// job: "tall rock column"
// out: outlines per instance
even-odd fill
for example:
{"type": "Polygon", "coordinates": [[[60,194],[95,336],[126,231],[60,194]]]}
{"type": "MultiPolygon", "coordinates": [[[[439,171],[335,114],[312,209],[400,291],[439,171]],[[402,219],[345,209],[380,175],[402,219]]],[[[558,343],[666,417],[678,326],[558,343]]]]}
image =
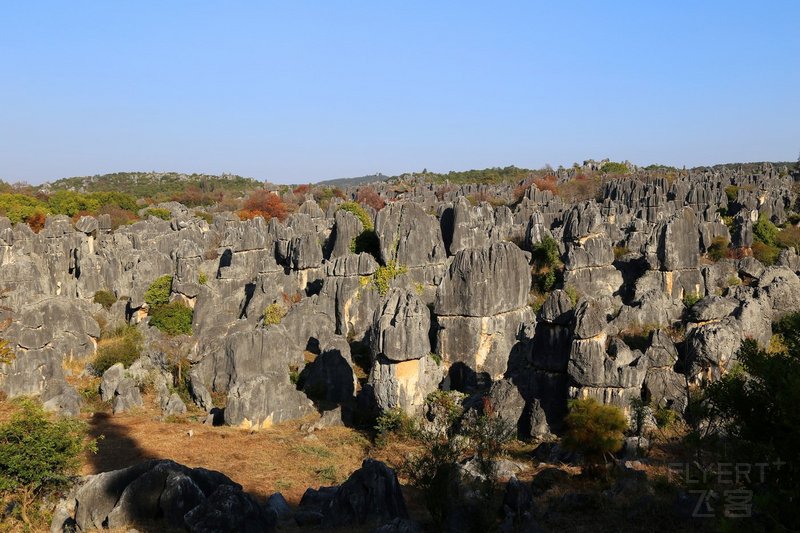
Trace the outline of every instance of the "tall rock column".
{"type": "Polygon", "coordinates": [[[524,254],[515,244],[500,242],[484,248],[473,248],[462,250],[456,254],[437,292],[434,308],[438,326],[436,351],[448,367],[459,362],[475,373],[486,373],[493,379],[500,379],[508,368],[508,361],[513,349],[525,336],[524,331],[534,330],[523,326],[532,324],[535,320],[531,309],[527,304],[527,298],[530,287],[530,270],[524,254]]]}

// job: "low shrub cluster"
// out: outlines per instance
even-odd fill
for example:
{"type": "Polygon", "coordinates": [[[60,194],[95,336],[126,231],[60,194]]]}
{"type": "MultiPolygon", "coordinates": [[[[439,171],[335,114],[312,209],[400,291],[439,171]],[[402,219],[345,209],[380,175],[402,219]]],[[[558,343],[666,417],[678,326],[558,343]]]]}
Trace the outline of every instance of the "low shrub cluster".
{"type": "Polygon", "coordinates": [[[141,356],[142,344],[142,337],[140,331],[134,326],[125,326],[113,332],[107,337],[102,338],[98,344],[98,348],[97,353],[91,365],[96,375],[101,375],[109,368],[117,363],[122,363],[124,367],[128,367],[141,356]]]}
{"type": "MultiPolygon", "coordinates": [[[[34,400],[27,399],[17,402],[18,410],[9,421],[0,426],[0,494],[9,496],[19,504],[18,515],[28,530],[31,526],[30,508],[37,500],[66,485],[72,475],[78,472],[81,455],[86,451],[96,451],[95,441],[85,441],[85,426],[81,421],[67,418],[61,419],[51,418],[34,400]]],[[[12,517],[18,513],[12,504],[12,517]]]]}
{"type": "Polygon", "coordinates": [[[155,327],[170,336],[183,335],[191,335],[192,331],[193,310],[181,301],[175,301],[174,302],[155,306],[150,313],[150,325],[155,327]]]}

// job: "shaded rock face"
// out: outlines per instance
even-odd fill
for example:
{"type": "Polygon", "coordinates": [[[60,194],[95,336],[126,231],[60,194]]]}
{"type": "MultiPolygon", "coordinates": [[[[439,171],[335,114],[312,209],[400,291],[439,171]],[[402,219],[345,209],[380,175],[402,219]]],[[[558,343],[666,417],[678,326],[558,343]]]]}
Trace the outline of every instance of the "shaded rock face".
{"type": "Polygon", "coordinates": [[[298,526],[321,526],[325,528],[340,528],[366,526],[383,526],[399,520],[403,521],[407,520],[408,514],[404,498],[394,471],[381,462],[371,459],[365,459],[361,467],[357,470],[339,487],[322,487],[316,490],[310,488],[304,493],[294,517],[298,526]]]}
{"type": "Polygon", "coordinates": [[[61,502],[50,530],[64,531],[71,521],[80,531],[140,525],[148,527],[158,524],[165,529],[185,529],[192,532],[229,531],[268,531],[274,529],[274,522],[253,497],[243,492],[241,487],[221,473],[200,468],[191,469],[168,460],[153,460],[123,469],[86,477],[71,496],[61,502]]]}

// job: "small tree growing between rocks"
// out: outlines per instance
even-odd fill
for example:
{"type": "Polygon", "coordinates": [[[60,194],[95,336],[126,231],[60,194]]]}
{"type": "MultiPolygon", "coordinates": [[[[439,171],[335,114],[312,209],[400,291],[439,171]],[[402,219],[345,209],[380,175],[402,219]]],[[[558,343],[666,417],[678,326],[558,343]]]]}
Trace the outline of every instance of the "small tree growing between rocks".
{"type": "Polygon", "coordinates": [[[52,420],[39,405],[28,399],[19,402],[19,410],[10,421],[0,426],[0,494],[10,494],[19,499],[21,520],[30,527],[29,509],[32,503],[46,492],[63,486],[68,482],[70,475],[76,472],[80,464],[80,456],[85,450],[96,451],[95,441],[84,442],[85,430],[82,422],[72,419],[64,419],[52,420]]]}
{"type": "Polygon", "coordinates": [[[618,451],[622,446],[624,438],[624,432],[628,426],[628,422],[622,410],[617,407],[609,405],[602,405],[592,398],[571,401],[569,413],[565,419],[567,431],[564,437],[564,444],[566,448],[582,454],[585,460],[588,473],[594,474],[600,471],[608,455],[618,451]]]}

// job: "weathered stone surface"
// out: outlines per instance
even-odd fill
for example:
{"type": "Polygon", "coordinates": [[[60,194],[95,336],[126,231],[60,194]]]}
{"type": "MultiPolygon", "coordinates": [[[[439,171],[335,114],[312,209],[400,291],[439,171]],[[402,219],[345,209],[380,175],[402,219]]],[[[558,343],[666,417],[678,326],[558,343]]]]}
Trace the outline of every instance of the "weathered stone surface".
{"type": "Polygon", "coordinates": [[[407,202],[396,202],[388,205],[378,213],[375,224],[375,230],[380,240],[381,261],[386,264],[390,261],[409,267],[423,267],[434,264],[440,264],[445,261],[446,253],[438,221],[416,204],[407,202]]]}
{"type": "Polygon", "coordinates": [[[228,394],[228,398],[225,413],[225,420],[226,424],[256,429],[269,427],[274,424],[288,420],[301,418],[313,412],[313,404],[303,393],[294,389],[289,381],[289,368],[285,372],[285,377],[275,376],[258,376],[235,384],[228,394]]]}
{"type": "Polygon", "coordinates": [[[687,376],[692,383],[718,379],[724,371],[728,369],[731,362],[733,361],[742,339],[740,324],[732,317],[728,317],[718,321],[703,325],[692,329],[687,335],[686,345],[688,365],[687,376]]]}
{"type": "Polygon", "coordinates": [[[400,289],[392,289],[387,294],[380,306],[376,309],[370,334],[372,352],[374,356],[382,355],[392,361],[402,361],[424,357],[431,352],[429,334],[431,325],[429,309],[413,292],[400,289]]]}
{"type": "Polygon", "coordinates": [[[535,326],[535,320],[531,308],[527,306],[517,310],[486,317],[454,316],[437,316],[436,353],[440,355],[444,362],[451,366],[456,363],[462,363],[477,373],[486,372],[495,379],[502,377],[508,367],[509,359],[516,350],[521,348],[529,341],[535,326]]]}
{"type": "Polygon", "coordinates": [[[574,335],[580,339],[588,339],[600,335],[604,330],[607,324],[604,306],[598,300],[590,299],[583,299],[578,304],[575,313],[575,322],[574,335]]]}
{"type": "Polygon", "coordinates": [[[435,391],[444,377],[444,368],[431,357],[427,356],[417,359],[412,359],[400,362],[394,362],[380,356],[373,362],[368,381],[374,396],[375,406],[382,410],[400,408],[408,413],[419,414],[424,406],[425,399],[429,393],[435,391]]]}
{"type": "Polygon", "coordinates": [[[438,289],[434,310],[437,315],[451,316],[456,315],[476,317],[481,316],[490,316],[518,309],[527,305],[527,296],[530,286],[530,276],[527,262],[521,250],[511,243],[496,243],[486,248],[462,250],[456,255],[438,289]]]}

